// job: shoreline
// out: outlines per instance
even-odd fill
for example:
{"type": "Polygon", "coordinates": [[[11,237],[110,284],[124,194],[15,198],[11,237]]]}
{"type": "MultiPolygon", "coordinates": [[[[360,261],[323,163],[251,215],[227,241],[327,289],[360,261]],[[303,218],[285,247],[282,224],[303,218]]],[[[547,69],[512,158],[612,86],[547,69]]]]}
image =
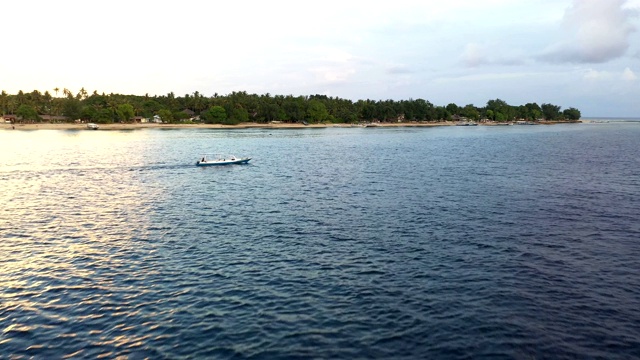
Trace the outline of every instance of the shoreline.
{"type": "MultiPolygon", "coordinates": [[[[207,124],[168,124],[146,123],[114,123],[110,124],[99,124],[99,130],[125,130],[148,129],[187,129],[191,128],[210,129],[246,129],[250,128],[279,129],[323,128],[342,127],[340,128],[361,127],[365,127],[365,125],[359,124],[312,124],[306,125],[298,123],[242,123],[235,125],[207,124]]],[[[20,124],[2,124],[0,130],[88,130],[85,123],[78,124],[72,123],[59,123],[55,124],[47,123],[36,123],[20,124]]],[[[412,122],[390,123],[374,123],[366,127],[426,127],[449,126],[456,126],[455,122],[447,121],[442,122],[412,122]]],[[[549,125],[563,123],[581,123],[581,121],[556,121],[554,122],[541,122],[540,125],[549,125]]],[[[479,126],[496,126],[496,123],[483,123],[479,126]]]]}

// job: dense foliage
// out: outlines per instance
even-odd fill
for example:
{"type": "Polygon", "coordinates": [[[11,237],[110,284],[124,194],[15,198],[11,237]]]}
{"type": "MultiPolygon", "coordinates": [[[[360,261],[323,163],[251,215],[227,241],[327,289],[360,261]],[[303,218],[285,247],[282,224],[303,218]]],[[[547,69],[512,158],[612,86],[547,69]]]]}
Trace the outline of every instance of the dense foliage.
{"type": "Polygon", "coordinates": [[[265,94],[261,95],[236,92],[223,96],[216,94],[208,98],[197,92],[177,98],[173,92],[161,96],[108,94],[93,92],[90,96],[84,88],[75,95],[65,88],[59,98],[60,89],[56,88],[54,97],[47,91],[43,94],[36,90],[26,94],[20,91],[14,96],[3,91],[0,95],[0,109],[3,114],[16,114],[21,121],[73,121],[77,119],[99,123],[126,122],[136,121],[135,117],[151,118],[156,114],[165,122],[182,122],[194,119],[209,123],[234,124],[249,121],[263,123],[272,121],[317,123],[322,122],[349,123],[364,121],[396,122],[401,121],[435,121],[464,119],[475,120],[486,119],[500,122],[518,120],[578,120],[581,115],[579,109],[571,108],[562,111],[558,105],[529,103],[518,106],[510,105],[499,99],[488,101],[485,107],[477,107],[471,104],[462,107],[452,103],[445,106],[437,106],[424,99],[394,100],[361,100],[355,101],[322,95],[301,96],[265,94]]]}

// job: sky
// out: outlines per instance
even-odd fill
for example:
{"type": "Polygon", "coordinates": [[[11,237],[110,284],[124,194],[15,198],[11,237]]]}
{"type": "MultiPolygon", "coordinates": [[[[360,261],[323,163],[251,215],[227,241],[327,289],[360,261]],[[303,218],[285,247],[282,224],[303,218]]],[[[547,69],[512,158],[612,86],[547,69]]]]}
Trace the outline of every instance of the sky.
{"type": "Polygon", "coordinates": [[[113,0],[109,1],[24,0],[8,2],[2,6],[2,50],[0,56],[0,89],[12,94],[37,90],[55,95],[54,88],[80,91],[144,95],[186,94],[223,95],[236,91],[276,95],[324,95],[350,99],[395,100],[422,98],[440,106],[449,104],[485,106],[488,100],[501,99],[514,106],[532,102],[579,108],[584,117],[640,117],[640,0],[465,0],[325,1],[237,0],[227,2],[186,0],[174,1],[113,0]]]}

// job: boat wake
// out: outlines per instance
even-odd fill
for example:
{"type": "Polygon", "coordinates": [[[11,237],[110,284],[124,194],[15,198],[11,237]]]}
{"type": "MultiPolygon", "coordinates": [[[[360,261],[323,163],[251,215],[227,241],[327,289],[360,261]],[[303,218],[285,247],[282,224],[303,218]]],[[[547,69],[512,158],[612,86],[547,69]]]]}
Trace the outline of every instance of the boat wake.
{"type": "Polygon", "coordinates": [[[164,170],[178,169],[185,168],[189,168],[193,166],[190,164],[152,164],[150,165],[143,165],[129,168],[129,171],[143,171],[164,170]]]}

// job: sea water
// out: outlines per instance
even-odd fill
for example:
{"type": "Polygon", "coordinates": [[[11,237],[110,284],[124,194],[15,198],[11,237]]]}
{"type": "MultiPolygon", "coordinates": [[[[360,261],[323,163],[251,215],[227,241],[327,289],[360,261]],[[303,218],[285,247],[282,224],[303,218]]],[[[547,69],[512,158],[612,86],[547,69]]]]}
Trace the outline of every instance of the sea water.
{"type": "Polygon", "coordinates": [[[539,126],[399,128],[250,129],[238,130],[201,129],[113,131],[0,131],[0,357],[7,358],[252,358],[286,359],[429,358],[591,358],[624,359],[640,357],[640,122],[539,126]],[[253,158],[248,165],[200,168],[194,165],[200,154],[221,152],[253,158]]]}

